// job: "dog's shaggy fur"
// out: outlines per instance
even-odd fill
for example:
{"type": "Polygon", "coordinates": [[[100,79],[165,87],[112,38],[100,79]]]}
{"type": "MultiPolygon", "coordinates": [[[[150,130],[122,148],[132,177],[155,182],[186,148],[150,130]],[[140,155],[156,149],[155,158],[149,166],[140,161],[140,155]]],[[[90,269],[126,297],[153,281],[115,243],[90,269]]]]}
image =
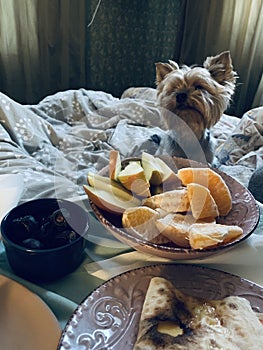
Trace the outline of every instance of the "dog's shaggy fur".
{"type": "Polygon", "coordinates": [[[156,81],[157,89],[131,88],[125,91],[121,98],[128,97],[144,98],[150,100],[156,99],[163,118],[164,128],[167,132],[167,137],[162,136],[159,140],[159,154],[169,154],[172,156],[184,157],[195,160],[212,162],[213,156],[213,144],[209,134],[209,129],[216,124],[228,106],[234,93],[237,75],[233,69],[231,56],[229,51],[225,51],[215,56],[207,57],[202,67],[196,66],[188,66],[184,65],[180,67],[176,62],[172,61],[168,63],[156,63],[156,81]]]}

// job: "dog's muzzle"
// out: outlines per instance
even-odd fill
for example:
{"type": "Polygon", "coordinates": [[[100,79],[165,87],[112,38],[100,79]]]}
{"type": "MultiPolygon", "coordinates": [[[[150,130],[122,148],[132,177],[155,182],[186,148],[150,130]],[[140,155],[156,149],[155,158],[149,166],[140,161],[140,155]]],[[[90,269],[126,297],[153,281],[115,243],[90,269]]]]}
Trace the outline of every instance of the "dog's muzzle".
{"type": "Polygon", "coordinates": [[[178,92],[176,95],[176,100],[178,104],[184,104],[182,103],[186,102],[187,98],[188,98],[188,94],[185,92],[178,92]]]}

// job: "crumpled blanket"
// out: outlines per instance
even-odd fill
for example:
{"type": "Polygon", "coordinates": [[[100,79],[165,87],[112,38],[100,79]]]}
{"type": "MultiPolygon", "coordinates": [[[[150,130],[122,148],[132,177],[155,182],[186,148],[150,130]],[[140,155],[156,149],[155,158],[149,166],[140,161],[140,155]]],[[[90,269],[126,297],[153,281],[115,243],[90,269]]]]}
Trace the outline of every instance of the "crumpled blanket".
{"type": "Polygon", "coordinates": [[[227,120],[223,117],[215,127],[212,132],[215,136],[219,136],[218,140],[219,142],[215,154],[215,166],[216,166],[233,177],[246,186],[247,186],[250,178],[254,170],[261,168],[263,165],[263,107],[258,107],[247,112],[238,121],[232,118],[232,123],[233,127],[231,131],[226,134],[226,138],[222,140],[222,130],[226,130],[227,120]]]}
{"type": "MultiPolygon", "coordinates": [[[[162,120],[158,109],[154,102],[140,99],[117,98],[105,92],[80,89],[61,92],[47,97],[35,105],[21,105],[4,94],[0,94],[0,174],[22,174],[24,179],[24,191],[21,197],[21,202],[31,199],[46,197],[71,198],[84,194],[83,186],[87,181],[87,175],[89,171],[97,172],[108,164],[110,149],[119,149],[122,158],[140,155],[143,149],[154,155],[157,151],[158,145],[153,141],[152,136],[162,132],[162,120]]],[[[262,165],[263,145],[263,107],[247,112],[241,119],[224,114],[212,131],[217,143],[214,166],[218,167],[245,185],[247,185],[252,172],[262,165]]]]}

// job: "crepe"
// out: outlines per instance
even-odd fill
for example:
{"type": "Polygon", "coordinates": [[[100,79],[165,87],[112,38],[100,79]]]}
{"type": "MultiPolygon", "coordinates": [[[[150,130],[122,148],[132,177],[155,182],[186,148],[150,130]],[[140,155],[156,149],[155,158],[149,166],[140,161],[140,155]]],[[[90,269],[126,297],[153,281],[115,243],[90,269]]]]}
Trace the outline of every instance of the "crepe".
{"type": "Polygon", "coordinates": [[[220,300],[206,300],[190,296],[183,293],[179,290],[168,280],[160,277],[155,277],[151,279],[145,298],[140,319],[137,340],[134,346],[133,350],[172,350],[176,349],[183,350],[223,350],[254,350],[263,349],[263,326],[258,316],[252,309],[248,300],[244,298],[236,296],[230,296],[220,300]]]}

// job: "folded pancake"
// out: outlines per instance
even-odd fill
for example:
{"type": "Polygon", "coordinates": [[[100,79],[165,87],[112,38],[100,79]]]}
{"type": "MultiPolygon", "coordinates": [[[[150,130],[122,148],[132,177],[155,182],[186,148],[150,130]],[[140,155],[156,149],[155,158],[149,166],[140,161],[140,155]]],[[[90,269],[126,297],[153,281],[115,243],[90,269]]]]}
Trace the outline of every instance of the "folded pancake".
{"type": "Polygon", "coordinates": [[[187,295],[176,289],[172,282],[160,277],[153,277],[150,282],[146,295],[142,310],[137,338],[133,350],[172,350],[176,349],[183,350],[206,350],[210,349],[221,350],[256,350],[263,349],[263,326],[258,316],[252,309],[249,301],[244,298],[235,296],[230,296],[220,300],[206,300],[187,295]]]}

